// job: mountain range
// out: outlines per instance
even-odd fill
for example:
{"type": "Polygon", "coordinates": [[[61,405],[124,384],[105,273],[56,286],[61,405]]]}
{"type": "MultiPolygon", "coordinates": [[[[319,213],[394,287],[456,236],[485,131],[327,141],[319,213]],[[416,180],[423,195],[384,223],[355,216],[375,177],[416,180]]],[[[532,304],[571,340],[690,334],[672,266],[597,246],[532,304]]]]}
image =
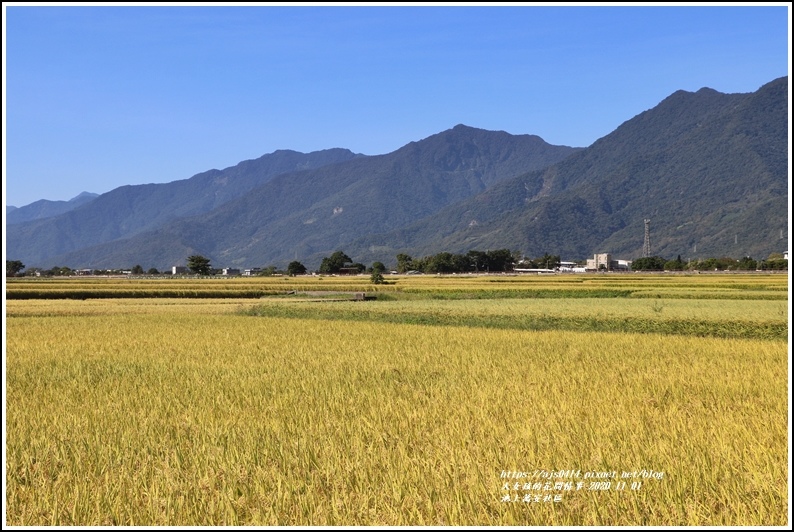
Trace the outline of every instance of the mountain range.
{"type": "Polygon", "coordinates": [[[706,88],[693,93],[678,90],[655,107],[627,121],[586,149],[545,170],[529,172],[498,184],[483,193],[400,230],[374,237],[370,236],[345,246],[347,254],[367,257],[365,250],[388,246],[383,252],[409,250],[419,256],[444,251],[510,248],[535,258],[547,252],[576,259],[604,251],[628,259],[642,257],[645,219],[650,220],[652,254],[668,258],[744,257],[766,258],[770,253],[786,251],[788,232],[788,77],[770,82],[751,94],[725,94],[706,88]]]}
{"type": "Polygon", "coordinates": [[[6,224],[15,224],[59,215],[86,203],[99,196],[99,194],[83,192],[68,201],[54,201],[42,199],[27,205],[20,208],[13,206],[6,206],[6,224]]]}
{"type": "Polygon", "coordinates": [[[304,154],[283,150],[222,170],[211,170],[185,180],[170,183],[120,187],[60,214],[18,223],[7,224],[7,258],[42,267],[58,264],[82,268],[154,267],[161,269],[184,264],[187,256],[198,253],[210,258],[215,267],[283,266],[296,259],[312,269],[335,250],[342,250],[356,262],[393,264],[397,253],[421,256],[437,253],[508,248],[531,258],[549,253],[571,261],[606,252],[628,260],[642,255],[645,219],[650,219],[652,254],[670,258],[765,256],[786,250],[788,223],[788,78],[783,76],[750,93],[725,94],[705,87],[696,92],[678,91],[586,148],[550,145],[537,136],[482,130],[461,125],[404,146],[388,155],[366,156],[339,149],[304,154]]]}

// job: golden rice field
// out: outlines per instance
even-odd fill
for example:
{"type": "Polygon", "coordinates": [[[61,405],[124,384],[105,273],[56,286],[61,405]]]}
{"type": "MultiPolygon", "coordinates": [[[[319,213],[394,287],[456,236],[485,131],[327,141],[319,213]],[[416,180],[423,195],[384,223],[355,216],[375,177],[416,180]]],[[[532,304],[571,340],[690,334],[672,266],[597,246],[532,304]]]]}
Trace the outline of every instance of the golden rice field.
{"type": "Polygon", "coordinates": [[[67,525],[508,525],[789,525],[789,404],[788,279],[785,275],[587,276],[544,277],[400,276],[387,285],[370,285],[367,278],[293,278],[149,280],[91,279],[6,283],[6,524],[16,526],[67,525]],[[375,293],[374,301],[332,301],[353,290],[375,293]],[[246,298],[244,292],[257,290],[264,296],[246,298]]]}

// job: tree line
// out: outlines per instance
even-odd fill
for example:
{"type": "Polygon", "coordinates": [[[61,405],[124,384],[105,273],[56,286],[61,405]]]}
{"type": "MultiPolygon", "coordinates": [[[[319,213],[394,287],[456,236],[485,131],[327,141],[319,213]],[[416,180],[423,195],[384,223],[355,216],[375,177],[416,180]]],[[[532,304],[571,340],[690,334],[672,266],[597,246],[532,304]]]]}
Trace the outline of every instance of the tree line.
{"type": "MultiPolygon", "coordinates": [[[[545,269],[555,269],[561,265],[560,256],[547,254],[532,259],[524,257],[519,258],[518,253],[505,249],[483,251],[471,250],[464,254],[455,254],[446,252],[415,258],[403,253],[396,255],[396,272],[401,274],[420,273],[442,274],[462,273],[510,272],[516,268],[545,269]]],[[[633,271],[767,271],[787,270],[789,261],[780,253],[771,253],[768,258],[756,260],[751,257],[736,259],[728,257],[683,261],[680,255],[670,260],[657,256],[637,258],[632,261],[631,267],[633,271]]],[[[317,273],[331,275],[343,273],[353,274],[370,273],[374,283],[383,282],[382,274],[388,270],[382,262],[376,261],[369,267],[354,261],[342,251],[337,251],[322,260],[317,273]]],[[[27,269],[20,260],[6,260],[6,276],[67,276],[83,273],[65,266],[54,266],[49,269],[33,268],[27,269]]],[[[201,275],[219,274],[220,270],[213,268],[210,259],[200,255],[191,255],[187,260],[187,267],[193,274],[201,275]]],[[[285,270],[270,266],[260,269],[256,275],[264,276],[275,275],[303,275],[309,271],[300,261],[291,261],[285,270]]],[[[128,273],[135,275],[158,275],[162,273],[155,268],[145,269],[138,264],[129,270],[109,269],[86,272],[96,275],[118,275],[128,273]]]]}
{"type": "Polygon", "coordinates": [[[142,275],[146,274],[151,275],[159,275],[161,272],[155,268],[151,268],[145,271],[139,264],[127,270],[123,269],[98,269],[76,270],[66,266],[56,266],[46,269],[35,267],[27,268],[22,261],[16,260],[6,260],[6,277],[21,276],[69,276],[82,274],[84,273],[94,275],[120,275],[125,274],[142,275]]]}
{"type": "Polygon", "coordinates": [[[684,262],[679,254],[675,260],[667,260],[658,256],[638,258],[633,261],[630,268],[634,271],[754,271],[758,270],[765,271],[772,271],[787,270],[788,262],[781,253],[773,253],[766,259],[756,260],[749,256],[738,259],[728,257],[710,258],[684,262]]]}

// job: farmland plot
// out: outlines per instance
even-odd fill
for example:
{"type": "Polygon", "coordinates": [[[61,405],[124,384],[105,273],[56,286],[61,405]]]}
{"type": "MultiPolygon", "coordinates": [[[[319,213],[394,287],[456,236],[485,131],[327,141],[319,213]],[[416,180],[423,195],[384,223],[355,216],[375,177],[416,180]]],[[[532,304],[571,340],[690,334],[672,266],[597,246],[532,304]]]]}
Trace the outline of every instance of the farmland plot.
{"type": "Polygon", "coordinates": [[[20,525],[785,525],[788,511],[787,398],[787,301],[747,298],[750,292],[779,293],[780,278],[754,278],[735,289],[736,277],[710,277],[706,286],[622,278],[620,290],[641,283],[641,290],[664,292],[666,297],[578,298],[519,298],[514,292],[540,289],[529,280],[427,279],[391,285],[392,298],[366,302],[323,302],[291,297],[256,299],[161,298],[8,300],[6,310],[6,484],[7,524],[20,525]],[[489,292],[494,284],[510,298],[460,299],[460,293],[489,292]],[[699,291],[732,292],[734,298],[697,298],[699,291]],[[434,291],[455,297],[427,299],[434,291]]]}

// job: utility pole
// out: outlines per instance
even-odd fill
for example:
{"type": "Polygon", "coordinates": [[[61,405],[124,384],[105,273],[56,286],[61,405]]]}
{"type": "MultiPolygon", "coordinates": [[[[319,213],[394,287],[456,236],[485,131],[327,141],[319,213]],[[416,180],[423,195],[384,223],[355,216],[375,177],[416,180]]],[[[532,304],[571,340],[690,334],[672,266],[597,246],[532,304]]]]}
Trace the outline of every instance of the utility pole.
{"type": "Polygon", "coordinates": [[[651,255],[650,233],[650,229],[649,227],[650,223],[650,219],[644,219],[645,229],[644,237],[643,254],[644,257],[650,257],[651,255]]]}

